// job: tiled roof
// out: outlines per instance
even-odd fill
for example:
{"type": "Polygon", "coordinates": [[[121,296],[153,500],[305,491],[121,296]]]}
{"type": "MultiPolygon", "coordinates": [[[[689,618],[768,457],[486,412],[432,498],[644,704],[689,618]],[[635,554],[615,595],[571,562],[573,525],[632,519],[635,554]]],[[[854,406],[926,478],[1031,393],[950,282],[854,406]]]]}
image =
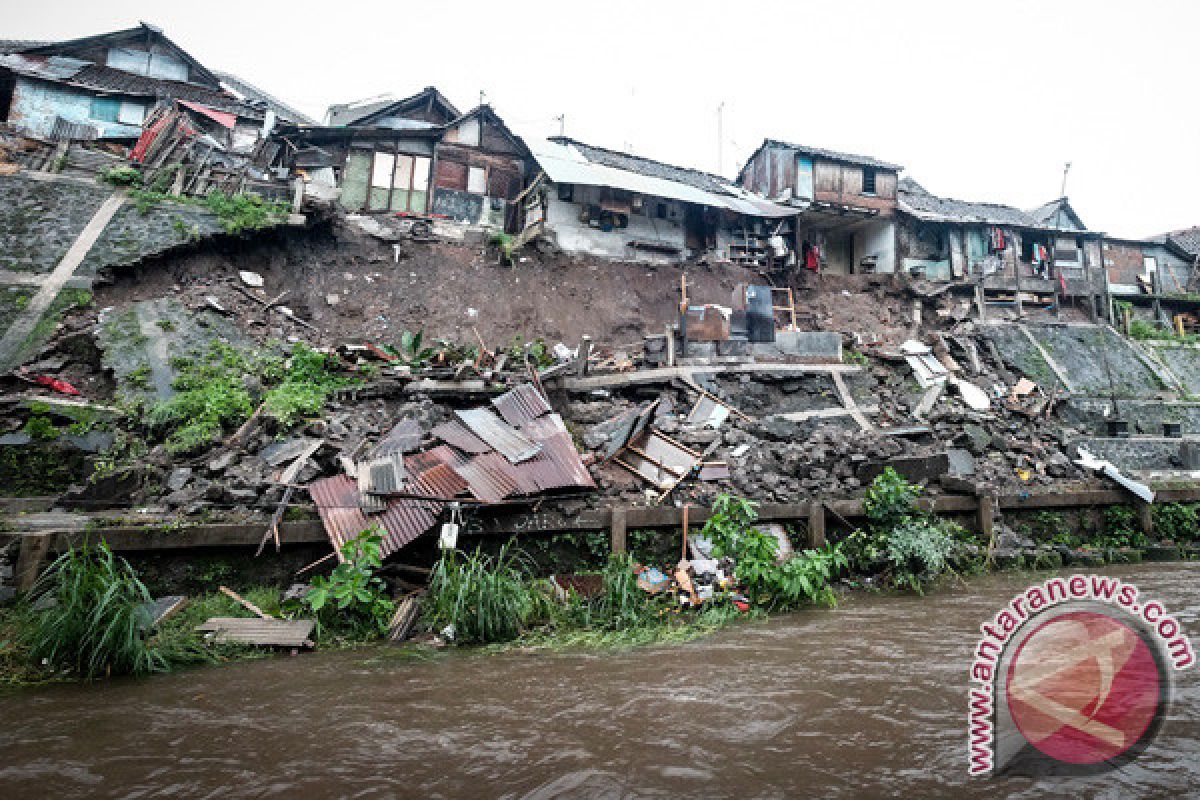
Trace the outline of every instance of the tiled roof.
{"type": "Polygon", "coordinates": [[[217,75],[225,86],[234,92],[245,97],[247,101],[256,104],[261,104],[275,112],[276,116],[285,121],[313,126],[317,122],[307,115],[282,101],[267,92],[237,76],[217,71],[217,75]]]}
{"type": "Polygon", "coordinates": [[[676,182],[709,192],[721,194],[730,194],[728,182],[717,176],[694,169],[676,166],[646,158],[586,144],[567,137],[551,137],[550,141],[573,146],[590,162],[634,173],[676,182]]]}
{"type": "Polygon", "coordinates": [[[991,224],[1033,228],[1039,228],[1044,226],[1027,213],[1014,207],[1000,204],[962,201],[950,198],[941,198],[926,191],[913,181],[906,178],[899,182],[897,196],[899,209],[919,218],[950,222],[991,224]]]}
{"type": "Polygon", "coordinates": [[[0,54],[15,53],[28,48],[44,46],[52,43],[47,41],[7,39],[0,39],[0,54]]]}
{"type": "Polygon", "coordinates": [[[836,161],[888,170],[900,171],[904,167],[868,156],[847,153],[816,147],[791,143],[773,139],[766,139],[760,147],[771,146],[787,148],[809,155],[836,161]]]}
{"type": "Polygon", "coordinates": [[[262,110],[241,102],[228,93],[189,83],[148,77],[96,64],[89,64],[70,80],[72,84],[100,91],[141,96],[185,100],[199,103],[247,117],[260,118],[264,115],[262,110]]]}
{"type": "Polygon", "coordinates": [[[1200,226],[1169,232],[1166,236],[1168,240],[1194,257],[1200,254],[1200,226]]]}

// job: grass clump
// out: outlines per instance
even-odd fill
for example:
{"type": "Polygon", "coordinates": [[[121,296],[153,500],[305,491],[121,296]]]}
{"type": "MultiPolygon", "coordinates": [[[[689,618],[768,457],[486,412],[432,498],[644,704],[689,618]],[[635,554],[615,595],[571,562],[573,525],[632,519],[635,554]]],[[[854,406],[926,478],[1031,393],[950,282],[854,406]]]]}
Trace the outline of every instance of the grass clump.
{"type": "Polygon", "coordinates": [[[150,593],[127,562],[114,554],[103,544],[70,549],[61,555],[41,577],[33,595],[54,605],[37,615],[27,633],[28,654],[32,660],[79,676],[87,680],[109,675],[131,674],[137,675],[166,670],[167,662],[161,653],[149,645],[146,634],[150,620],[144,605],[151,601],[150,593]]]}
{"type": "Polygon", "coordinates": [[[425,620],[436,631],[451,630],[454,641],[466,644],[478,644],[512,641],[524,630],[541,604],[529,580],[527,569],[506,543],[494,558],[477,549],[473,554],[463,554],[456,550],[448,550],[435,566],[430,576],[429,591],[425,604],[425,620]]]}
{"type": "Polygon", "coordinates": [[[253,401],[242,380],[250,365],[239,351],[225,344],[214,343],[204,357],[195,359],[173,383],[179,394],[152,407],[148,417],[150,428],[161,431],[170,431],[166,437],[167,451],[174,455],[193,454],[206,448],[218,440],[224,431],[244,421],[253,410],[253,401]]]}
{"type": "Polygon", "coordinates": [[[179,394],[152,407],[148,417],[150,429],[165,434],[167,450],[174,455],[194,454],[207,448],[249,417],[258,402],[247,387],[251,377],[270,387],[263,397],[265,415],[290,428],[303,417],[320,413],[331,394],[352,381],[336,374],[334,358],[297,343],[286,360],[274,355],[250,357],[228,344],[213,342],[207,352],[190,359],[176,361],[180,374],[172,384],[179,394]]]}
{"type": "Polygon", "coordinates": [[[286,427],[293,425],[303,416],[319,414],[334,391],[349,384],[351,380],[337,375],[334,371],[336,363],[334,357],[312,349],[298,342],[293,348],[283,373],[282,381],[274,388],[267,392],[265,400],[265,412],[286,427]]]}
{"type": "Polygon", "coordinates": [[[34,414],[28,418],[22,430],[35,441],[54,441],[59,437],[60,432],[49,417],[38,414],[34,414]]]}

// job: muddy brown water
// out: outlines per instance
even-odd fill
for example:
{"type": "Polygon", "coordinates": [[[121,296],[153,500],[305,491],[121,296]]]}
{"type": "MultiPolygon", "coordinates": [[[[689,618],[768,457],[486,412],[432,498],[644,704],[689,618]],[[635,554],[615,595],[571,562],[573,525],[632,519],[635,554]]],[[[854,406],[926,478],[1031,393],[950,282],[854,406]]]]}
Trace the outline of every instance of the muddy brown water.
{"type": "MultiPolygon", "coordinates": [[[[88,686],[55,686],[0,694],[0,798],[80,797],[165,798],[376,797],[668,797],[672,798],[845,797],[1183,797],[1200,795],[1200,681],[1195,670],[1180,674],[1170,715],[1157,740],[1137,761],[1103,777],[967,779],[965,758],[965,702],[968,665],[978,626],[1035,577],[1007,574],[982,577],[923,598],[855,595],[834,611],[812,611],[734,627],[689,644],[606,652],[542,653],[445,652],[417,660],[388,648],[310,654],[88,686]]],[[[1108,569],[1164,602],[1194,639],[1200,639],[1200,567],[1180,564],[1108,569]]]]}

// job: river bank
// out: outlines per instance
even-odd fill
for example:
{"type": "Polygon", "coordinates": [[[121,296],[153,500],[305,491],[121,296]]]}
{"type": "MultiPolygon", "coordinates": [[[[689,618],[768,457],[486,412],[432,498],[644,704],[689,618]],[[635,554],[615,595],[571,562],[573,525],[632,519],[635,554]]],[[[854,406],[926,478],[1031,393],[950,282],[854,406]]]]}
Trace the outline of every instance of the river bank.
{"type": "MultiPolygon", "coordinates": [[[[1195,789],[1191,758],[1200,744],[1200,686],[1194,672],[1181,673],[1169,719],[1157,741],[1137,762],[1100,778],[1038,781],[1021,777],[969,782],[966,771],[966,686],[978,626],[1035,578],[1008,571],[940,587],[922,596],[851,593],[835,611],[802,611],[729,628],[688,644],[612,651],[532,652],[426,651],[417,659],[403,649],[381,647],[252,662],[138,680],[120,679],[93,686],[53,686],[0,694],[2,714],[23,724],[0,729],[0,779],[12,798],[60,794],[155,797],[396,796],[478,796],[483,785],[492,796],[798,796],[819,792],[822,796],[1031,797],[1112,793],[1120,796],[1183,795],[1195,789]]],[[[1190,630],[1200,621],[1195,564],[1165,564],[1106,568],[1168,604],[1190,630]]]]}

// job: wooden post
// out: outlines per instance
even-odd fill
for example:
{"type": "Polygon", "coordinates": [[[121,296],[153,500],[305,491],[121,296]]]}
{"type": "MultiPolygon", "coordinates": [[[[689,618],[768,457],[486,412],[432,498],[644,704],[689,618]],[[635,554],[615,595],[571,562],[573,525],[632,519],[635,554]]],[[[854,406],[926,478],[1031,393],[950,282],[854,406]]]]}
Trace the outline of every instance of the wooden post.
{"type": "Polygon", "coordinates": [[[588,370],[588,362],[591,354],[592,340],[589,335],[584,335],[581,339],[576,358],[575,370],[577,377],[581,377],[585,376],[588,370]]]}
{"type": "Polygon", "coordinates": [[[822,548],[826,543],[825,525],[826,521],[824,504],[818,500],[809,504],[808,519],[808,545],[813,548],[822,548]]]}
{"type": "Polygon", "coordinates": [[[977,522],[980,534],[990,542],[993,536],[994,530],[994,515],[996,504],[996,497],[989,495],[981,495],[979,499],[977,514],[977,522]]]}
{"type": "Polygon", "coordinates": [[[623,507],[612,507],[610,521],[611,531],[611,550],[613,554],[620,555],[627,552],[626,520],[626,509],[623,507]]]}
{"type": "Polygon", "coordinates": [[[45,533],[43,534],[29,534],[22,536],[16,568],[17,591],[22,593],[26,593],[33,589],[39,574],[41,566],[49,549],[54,533],[45,533]]]}
{"type": "Polygon", "coordinates": [[[666,345],[666,366],[671,367],[675,366],[675,341],[673,327],[669,323],[665,325],[666,345]]]}
{"type": "Polygon", "coordinates": [[[1139,523],[1142,532],[1148,537],[1152,538],[1154,530],[1153,511],[1153,506],[1148,503],[1139,503],[1138,508],[1139,523]]]}

